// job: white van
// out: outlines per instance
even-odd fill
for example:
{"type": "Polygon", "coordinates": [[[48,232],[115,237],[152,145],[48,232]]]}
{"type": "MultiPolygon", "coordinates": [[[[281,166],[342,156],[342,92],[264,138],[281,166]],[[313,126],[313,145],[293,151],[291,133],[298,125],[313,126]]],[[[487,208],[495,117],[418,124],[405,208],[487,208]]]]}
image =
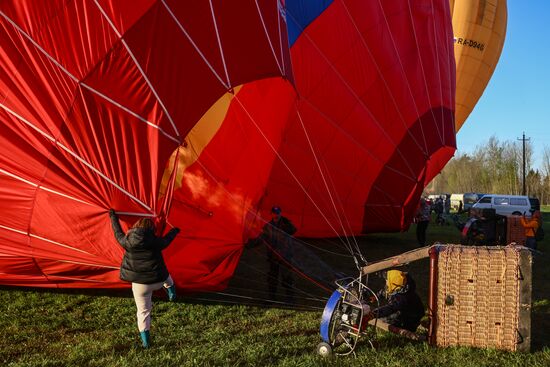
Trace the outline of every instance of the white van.
{"type": "Polygon", "coordinates": [[[484,194],[475,193],[469,192],[471,193],[457,194],[452,194],[450,198],[450,202],[452,210],[458,211],[460,208],[465,211],[469,210],[484,194]]]}
{"type": "Polygon", "coordinates": [[[529,214],[529,210],[531,209],[531,204],[529,199],[527,196],[509,195],[504,195],[488,194],[490,195],[485,195],[471,207],[475,209],[484,209],[493,208],[498,215],[513,215],[529,214]]]}

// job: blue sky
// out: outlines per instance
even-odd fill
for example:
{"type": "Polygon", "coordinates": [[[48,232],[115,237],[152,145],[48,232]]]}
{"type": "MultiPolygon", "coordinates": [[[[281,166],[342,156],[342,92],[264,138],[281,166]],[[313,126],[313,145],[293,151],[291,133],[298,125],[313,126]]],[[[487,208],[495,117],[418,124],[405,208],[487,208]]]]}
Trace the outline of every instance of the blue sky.
{"type": "Polygon", "coordinates": [[[547,37],[550,24],[550,0],[508,0],[508,20],[507,33],[502,54],[493,76],[478,103],[457,136],[457,154],[472,152],[476,146],[483,144],[494,134],[500,140],[514,140],[521,137],[523,130],[533,144],[535,156],[535,166],[539,166],[544,146],[550,147],[550,42],[547,37]]]}

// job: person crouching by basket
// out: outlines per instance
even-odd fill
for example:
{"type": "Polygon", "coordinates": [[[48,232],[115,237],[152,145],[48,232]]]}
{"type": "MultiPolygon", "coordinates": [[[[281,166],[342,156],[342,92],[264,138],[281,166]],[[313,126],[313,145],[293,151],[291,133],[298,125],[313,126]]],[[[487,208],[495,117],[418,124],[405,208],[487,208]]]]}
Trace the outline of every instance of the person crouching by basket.
{"type": "Polygon", "coordinates": [[[164,288],[170,301],[174,301],[176,297],[175,285],[168,271],[163,258],[162,252],[174,239],[179,232],[180,228],[173,228],[163,237],[156,237],[155,232],[155,226],[153,220],[149,218],[140,218],[125,235],[114,210],[110,209],[109,214],[115,238],[125,251],[120,270],[120,279],[132,283],[132,290],[137,309],[137,322],[143,348],[150,348],[150,329],[153,291],[164,288]]]}
{"type": "Polygon", "coordinates": [[[420,298],[416,292],[416,284],[412,277],[407,273],[397,270],[389,270],[386,275],[386,285],[381,294],[389,302],[385,305],[373,310],[370,316],[378,318],[386,322],[391,325],[414,332],[415,332],[420,323],[421,318],[425,315],[424,306],[420,298]]]}

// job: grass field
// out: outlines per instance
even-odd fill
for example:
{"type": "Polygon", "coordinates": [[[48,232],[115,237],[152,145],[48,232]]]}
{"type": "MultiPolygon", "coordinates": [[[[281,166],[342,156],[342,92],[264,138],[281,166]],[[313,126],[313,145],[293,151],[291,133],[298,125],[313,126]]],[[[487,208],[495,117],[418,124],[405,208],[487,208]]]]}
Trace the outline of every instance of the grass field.
{"type": "MultiPolygon", "coordinates": [[[[325,360],[315,354],[315,347],[320,340],[318,330],[321,309],[309,311],[198,301],[199,296],[184,298],[173,304],[157,298],[153,309],[152,350],[143,350],[138,347],[138,337],[135,322],[135,307],[130,291],[85,293],[6,288],[0,288],[0,365],[5,366],[219,366],[242,365],[262,366],[269,365],[292,366],[446,366],[550,366],[550,213],[550,208],[544,208],[546,240],[538,247],[544,253],[535,257],[533,272],[532,353],[513,353],[500,351],[464,348],[450,348],[440,349],[385,333],[380,333],[375,342],[375,351],[366,342],[358,345],[357,358],[349,357],[325,360]]],[[[398,234],[370,235],[359,239],[365,254],[370,261],[405,252],[415,247],[413,226],[409,232],[398,234]]],[[[453,226],[439,227],[431,224],[428,230],[428,241],[457,243],[460,235],[453,226]]],[[[408,268],[416,276],[422,298],[427,294],[427,264],[419,261],[408,268]]],[[[353,270],[352,260],[347,258],[335,259],[336,265],[353,270]]],[[[327,261],[331,258],[330,254],[320,255],[327,261]]],[[[245,253],[245,258],[254,254],[245,253]]]]}

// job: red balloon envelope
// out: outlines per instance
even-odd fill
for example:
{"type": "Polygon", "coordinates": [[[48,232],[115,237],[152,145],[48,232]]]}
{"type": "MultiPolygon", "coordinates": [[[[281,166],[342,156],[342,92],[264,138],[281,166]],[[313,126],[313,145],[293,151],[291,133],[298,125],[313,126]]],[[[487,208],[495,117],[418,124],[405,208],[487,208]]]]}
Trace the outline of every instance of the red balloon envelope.
{"type": "MultiPolygon", "coordinates": [[[[123,213],[159,214],[171,195],[159,196],[161,180],[169,157],[204,113],[227,91],[241,84],[264,78],[275,77],[274,83],[288,85],[286,94],[294,95],[290,82],[282,82],[284,66],[290,72],[286,28],[275,1],[241,1],[238,8],[226,1],[198,2],[164,1],[30,1],[2,2],[0,9],[0,198],[2,205],[0,220],[0,280],[1,284],[70,287],[120,287],[126,285],[118,279],[118,269],[123,251],[113,238],[106,211],[110,206],[123,213]]],[[[131,224],[136,216],[121,216],[131,224]]]]}
{"type": "MultiPolygon", "coordinates": [[[[454,112],[455,72],[450,14],[448,1],[358,1],[287,1],[285,15],[288,24],[293,76],[298,95],[284,126],[275,124],[279,118],[267,103],[257,110],[240,97],[244,90],[236,94],[211,145],[205,147],[200,158],[186,169],[180,180],[181,188],[175,190],[171,221],[186,225],[190,235],[181,244],[168,249],[170,268],[187,288],[218,289],[229,280],[241,254],[241,243],[253,236],[270,217],[270,209],[275,203],[298,226],[298,236],[311,237],[338,236],[370,232],[406,230],[410,224],[424,187],[443,167],[455,150],[454,112]],[[265,181],[266,167],[270,176],[265,181]]],[[[275,97],[259,92],[272,102],[275,97]]]]}
{"type": "Polygon", "coordinates": [[[264,209],[272,202],[278,203],[297,221],[301,236],[319,236],[405,230],[409,226],[423,188],[444,166],[455,150],[454,111],[455,84],[453,44],[448,1],[336,1],[316,1],[317,7],[308,2],[287,2],[287,16],[294,78],[299,97],[296,107],[292,113],[283,144],[278,151],[281,158],[273,168],[268,186],[264,209]]]}
{"type": "Polygon", "coordinates": [[[124,287],[117,274],[123,251],[114,240],[106,212],[109,206],[130,214],[121,218],[132,225],[136,213],[161,216],[169,211],[167,223],[183,230],[165,254],[169,270],[180,288],[200,290],[222,289],[231,278],[246,240],[257,233],[273,204],[280,205],[304,236],[338,236],[377,231],[406,230],[423,188],[454,153],[454,61],[449,3],[445,0],[397,1],[286,1],[284,7],[276,0],[232,2],[100,1],[19,2],[1,5],[0,67],[0,199],[4,203],[0,220],[0,283],[56,287],[124,287]]]}

